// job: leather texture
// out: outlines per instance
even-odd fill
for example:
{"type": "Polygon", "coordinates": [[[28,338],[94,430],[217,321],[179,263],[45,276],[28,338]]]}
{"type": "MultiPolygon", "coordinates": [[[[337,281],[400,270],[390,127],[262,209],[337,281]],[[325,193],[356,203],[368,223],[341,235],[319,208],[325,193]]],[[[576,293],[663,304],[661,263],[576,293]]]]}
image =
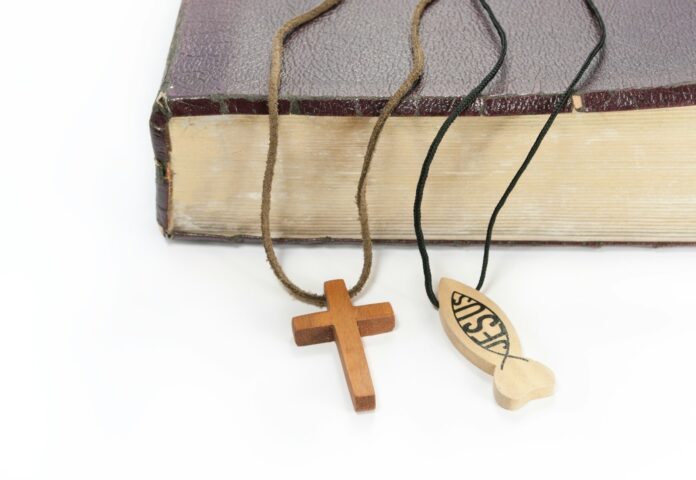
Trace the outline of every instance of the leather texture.
{"type": "MultiPolygon", "coordinates": [[[[389,97],[410,69],[409,34],[410,17],[418,0],[348,0],[288,39],[281,95],[287,100],[285,112],[319,115],[371,115],[380,108],[373,100],[389,97]]],[[[264,113],[272,34],[286,21],[317,4],[319,0],[184,0],[163,88],[174,115],[222,113],[264,113]]],[[[653,106],[694,104],[696,77],[696,3],[692,0],[595,0],[607,23],[608,35],[606,51],[588,81],[581,86],[580,92],[599,92],[588,97],[587,110],[642,108],[653,106]],[[650,89],[665,88],[664,94],[652,95],[650,89]]],[[[481,104],[481,114],[544,113],[554,103],[550,97],[564,89],[597,39],[597,29],[583,0],[490,0],[490,4],[509,35],[509,54],[502,72],[483,95],[495,99],[481,104]]],[[[477,0],[437,0],[425,14],[421,31],[426,58],[426,70],[422,82],[398,113],[404,115],[445,115],[454,100],[468,92],[490,68],[496,57],[499,42],[477,0]]]]}

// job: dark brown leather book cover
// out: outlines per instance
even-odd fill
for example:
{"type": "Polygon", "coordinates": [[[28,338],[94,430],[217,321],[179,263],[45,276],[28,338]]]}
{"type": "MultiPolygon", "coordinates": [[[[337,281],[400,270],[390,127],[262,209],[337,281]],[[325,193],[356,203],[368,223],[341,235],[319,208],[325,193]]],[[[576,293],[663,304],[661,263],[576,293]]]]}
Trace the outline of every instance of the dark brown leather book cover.
{"type": "MultiPolygon", "coordinates": [[[[158,222],[166,225],[168,196],[166,172],[169,150],[167,123],[172,116],[267,113],[266,90],[272,36],[284,22],[315,5],[319,0],[183,0],[164,80],[151,117],[151,129],[158,170],[158,222]]],[[[283,76],[281,111],[285,114],[348,116],[374,116],[410,69],[409,18],[418,0],[347,0],[331,12],[294,34],[288,41],[283,76]]],[[[585,112],[597,112],[696,105],[696,3],[692,0],[595,0],[607,23],[607,45],[602,57],[578,92],[575,108],[585,112]]],[[[596,40],[596,28],[582,0],[489,0],[508,36],[509,52],[505,66],[467,115],[511,115],[547,113],[596,40]]],[[[398,109],[395,115],[418,116],[447,116],[455,102],[477,83],[495,61],[498,45],[489,22],[476,1],[437,0],[426,13],[421,30],[427,65],[422,81],[398,109]]]]}

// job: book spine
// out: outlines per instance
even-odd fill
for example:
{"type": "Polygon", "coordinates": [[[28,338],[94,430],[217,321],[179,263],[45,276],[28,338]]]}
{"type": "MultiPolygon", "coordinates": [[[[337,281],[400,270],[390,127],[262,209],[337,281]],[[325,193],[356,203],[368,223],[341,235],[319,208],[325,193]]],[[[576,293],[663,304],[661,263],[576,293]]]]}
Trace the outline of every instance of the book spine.
{"type": "Polygon", "coordinates": [[[156,215],[158,224],[162,227],[163,231],[168,231],[170,187],[169,164],[171,146],[168,126],[170,115],[163,97],[160,95],[154,105],[150,119],[150,131],[152,144],[155,158],[156,176],[156,215]]]}

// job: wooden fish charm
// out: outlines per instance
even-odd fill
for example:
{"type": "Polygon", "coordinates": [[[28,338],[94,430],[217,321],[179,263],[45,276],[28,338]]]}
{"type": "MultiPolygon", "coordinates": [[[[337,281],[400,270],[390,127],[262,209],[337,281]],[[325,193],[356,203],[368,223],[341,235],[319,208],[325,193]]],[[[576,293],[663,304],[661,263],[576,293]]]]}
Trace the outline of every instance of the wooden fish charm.
{"type": "Polygon", "coordinates": [[[502,310],[492,301],[475,289],[450,279],[443,278],[439,285],[438,297],[440,305],[440,316],[444,327],[451,341],[471,362],[494,377],[494,393],[497,403],[504,408],[511,410],[519,408],[531,400],[553,395],[555,381],[553,372],[542,364],[523,357],[518,336],[509,320],[502,310]]]}

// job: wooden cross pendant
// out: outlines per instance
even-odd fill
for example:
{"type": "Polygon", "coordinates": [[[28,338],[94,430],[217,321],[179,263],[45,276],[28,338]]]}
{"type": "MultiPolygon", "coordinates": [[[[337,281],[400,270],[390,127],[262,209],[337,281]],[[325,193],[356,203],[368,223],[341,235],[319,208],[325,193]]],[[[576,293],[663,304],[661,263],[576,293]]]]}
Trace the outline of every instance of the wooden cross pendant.
{"type": "Polygon", "coordinates": [[[355,410],[363,411],[376,409],[375,393],[362,342],[361,337],[393,331],[395,324],[395,319],[391,304],[384,303],[353,307],[344,280],[332,280],[323,284],[328,306],[328,311],[294,317],[292,323],[295,341],[298,346],[303,346],[336,341],[344,372],[355,410]]]}

